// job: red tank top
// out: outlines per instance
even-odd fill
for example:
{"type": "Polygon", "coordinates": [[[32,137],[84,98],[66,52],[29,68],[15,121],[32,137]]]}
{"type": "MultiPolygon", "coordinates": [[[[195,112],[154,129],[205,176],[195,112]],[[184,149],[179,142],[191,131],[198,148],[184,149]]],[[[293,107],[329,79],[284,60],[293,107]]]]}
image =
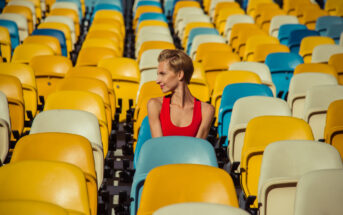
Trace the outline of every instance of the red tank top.
{"type": "Polygon", "coordinates": [[[195,137],[197,133],[200,126],[202,120],[201,107],[201,102],[198,100],[194,98],[194,102],[193,115],[192,121],[188,126],[182,127],[175,126],[172,122],[170,116],[170,103],[171,97],[169,96],[165,96],[164,98],[163,96],[163,101],[161,110],[160,115],[160,119],[163,136],[190,136],[195,137]]]}

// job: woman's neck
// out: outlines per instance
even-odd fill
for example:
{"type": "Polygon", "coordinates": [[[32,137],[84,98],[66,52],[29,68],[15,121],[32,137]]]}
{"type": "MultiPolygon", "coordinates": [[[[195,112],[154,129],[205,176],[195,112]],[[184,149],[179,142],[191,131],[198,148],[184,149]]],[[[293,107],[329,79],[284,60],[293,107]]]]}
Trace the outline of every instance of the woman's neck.
{"type": "Polygon", "coordinates": [[[192,104],[194,99],[194,98],[191,93],[187,85],[188,84],[182,83],[176,88],[172,94],[171,101],[172,104],[175,105],[180,106],[178,107],[183,108],[188,104],[192,104]]]}

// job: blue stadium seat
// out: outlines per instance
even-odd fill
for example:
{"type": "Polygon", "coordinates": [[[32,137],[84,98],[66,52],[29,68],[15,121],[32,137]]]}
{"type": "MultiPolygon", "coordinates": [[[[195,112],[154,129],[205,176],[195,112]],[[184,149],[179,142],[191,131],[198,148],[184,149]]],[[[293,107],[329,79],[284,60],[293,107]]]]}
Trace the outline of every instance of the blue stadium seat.
{"type": "Polygon", "coordinates": [[[19,36],[19,32],[17,24],[13,21],[7,20],[0,20],[0,26],[6,27],[8,30],[10,34],[11,40],[11,46],[12,54],[14,50],[20,43],[19,36]]]}
{"type": "Polygon", "coordinates": [[[97,11],[102,10],[115,10],[121,12],[122,12],[121,8],[118,6],[114,4],[104,3],[100,3],[96,4],[94,8],[93,13],[94,15],[97,11]]]}
{"type": "Polygon", "coordinates": [[[79,14],[79,20],[81,24],[82,18],[82,13],[83,15],[82,10],[82,9],[80,0],[56,0],[56,2],[71,2],[76,4],[78,8],[79,14]]]}
{"type": "Polygon", "coordinates": [[[339,44],[340,38],[340,36],[343,31],[343,23],[339,24],[333,24],[328,26],[327,31],[326,31],[324,36],[330,37],[330,38],[334,39],[335,43],[338,44],[339,44]]]}
{"type": "Polygon", "coordinates": [[[272,77],[273,82],[276,88],[276,93],[277,97],[282,98],[286,100],[288,92],[289,86],[290,81],[293,75],[293,72],[296,66],[300,64],[304,63],[303,59],[300,55],[293,53],[273,53],[271,54],[270,54],[266,57],[265,64],[269,67],[272,77]]]}
{"type": "Polygon", "coordinates": [[[156,6],[161,8],[161,4],[160,2],[152,1],[139,1],[137,4],[136,9],[140,6],[156,6]]]}
{"type": "Polygon", "coordinates": [[[120,0],[97,0],[95,4],[95,5],[100,4],[110,4],[118,6],[122,12],[123,7],[122,9],[122,4],[120,0]]]}
{"type": "Polygon", "coordinates": [[[55,37],[59,40],[61,47],[62,56],[68,57],[67,51],[66,40],[64,33],[62,31],[54,29],[37,29],[32,32],[32,35],[40,35],[51,36],[55,37]]]}
{"type": "Polygon", "coordinates": [[[232,111],[234,104],[237,100],[243,97],[252,96],[266,96],[273,97],[273,93],[269,87],[265,85],[252,83],[237,83],[228,85],[224,88],[219,109],[218,120],[218,133],[219,137],[225,137],[225,141],[223,146],[228,146],[228,142],[227,138],[232,111]]]}
{"type": "Polygon", "coordinates": [[[168,136],[166,137],[153,138],[145,142],[141,150],[138,160],[131,190],[131,197],[133,200],[131,203],[130,214],[135,215],[138,209],[141,193],[145,179],[150,170],[156,167],[169,164],[178,164],[182,163],[189,164],[199,164],[218,167],[216,156],[213,146],[207,141],[199,138],[179,136],[168,136]]]}
{"type": "Polygon", "coordinates": [[[308,28],[304,25],[300,24],[283,24],[285,25],[281,25],[279,29],[278,38],[281,44],[286,45],[288,44],[288,42],[291,32],[297,30],[305,30],[308,28]]]}
{"type": "Polygon", "coordinates": [[[187,54],[190,55],[191,47],[192,49],[192,44],[193,40],[196,36],[206,34],[215,35],[219,35],[218,31],[214,28],[205,28],[199,27],[201,28],[194,28],[190,31],[187,43],[187,54]]]}
{"type": "Polygon", "coordinates": [[[290,35],[287,46],[288,46],[291,52],[294,53],[298,54],[299,52],[300,44],[302,39],[309,36],[319,36],[319,32],[312,30],[295,30],[290,33],[290,35]]]}
{"type": "Polygon", "coordinates": [[[137,142],[134,155],[134,168],[136,167],[136,163],[137,163],[140,152],[141,149],[144,143],[148,140],[152,138],[150,128],[148,116],[147,116],[143,119],[139,132],[137,142]]]}
{"type": "Polygon", "coordinates": [[[343,18],[338,16],[321,16],[323,17],[319,17],[316,22],[315,30],[319,32],[321,36],[324,36],[326,33],[327,29],[330,25],[337,24],[343,24],[343,18]]]}
{"type": "Polygon", "coordinates": [[[164,14],[158,13],[144,13],[139,17],[138,21],[138,25],[137,26],[139,25],[141,21],[148,20],[159,20],[167,23],[167,20],[164,14]]]}

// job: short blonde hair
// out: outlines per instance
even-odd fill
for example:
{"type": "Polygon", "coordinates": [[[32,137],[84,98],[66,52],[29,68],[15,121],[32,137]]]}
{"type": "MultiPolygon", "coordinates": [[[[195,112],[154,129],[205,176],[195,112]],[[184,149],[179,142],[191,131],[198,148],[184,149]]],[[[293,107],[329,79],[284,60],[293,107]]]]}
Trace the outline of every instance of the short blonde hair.
{"type": "Polygon", "coordinates": [[[167,61],[170,67],[174,72],[178,72],[182,70],[184,73],[185,80],[187,84],[189,84],[193,73],[194,72],[194,68],[193,63],[191,59],[187,54],[180,50],[174,49],[164,49],[160,54],[158,58],[158,62],[160,62],[167,61]]]}

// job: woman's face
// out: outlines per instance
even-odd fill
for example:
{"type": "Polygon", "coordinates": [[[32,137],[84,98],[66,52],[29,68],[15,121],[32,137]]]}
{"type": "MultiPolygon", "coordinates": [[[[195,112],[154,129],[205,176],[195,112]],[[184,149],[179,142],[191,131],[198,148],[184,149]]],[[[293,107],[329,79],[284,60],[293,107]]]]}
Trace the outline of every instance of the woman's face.
{"type": "Polygon", "coordinates": [[[180,77],[180,73],[177,73],[172,70],[169,65],[168,61],[163,61],[159,63],[157,73],[157,78],[156,82],[159,86],[160,85],[162,92],[164,93],[175,90],[179,83],[180,77]]]}

